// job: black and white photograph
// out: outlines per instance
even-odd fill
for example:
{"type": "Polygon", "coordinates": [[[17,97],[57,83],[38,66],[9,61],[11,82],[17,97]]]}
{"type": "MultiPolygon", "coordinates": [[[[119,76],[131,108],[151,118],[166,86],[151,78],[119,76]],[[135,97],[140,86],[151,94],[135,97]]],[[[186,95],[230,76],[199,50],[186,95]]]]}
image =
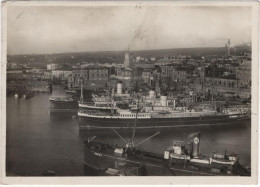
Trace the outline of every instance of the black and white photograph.
{"type": "MultiPolygon", "coordinates": [[[[211,179],[221,183],[247,184],[239,181],[249,181],[256,176],[257,170],[257,141],[255,141],[258,128],[257,114],[258,94],[258,54],[255,50],[259,40],[255,35],[256,30],[255,3],[211,4],[207,3],[141,2],[88,2],[84,4],[65,2],[50,3],[30,2],[10,2],[2,3],[2,15],[2,31],[6,40],[2,44],[1,80],[4,82],[1,95],[2,136],[4,140],[3,165],[1,169],[7,179],[34,178],[37,185],[46,178],[54,179],[72,177],[79,177],[84,181],[96,180],[97,184],[106,184],[106,180],[119,181],[141,179],[151,183],[159,176],[164,178],[157,180],[156,184],[174,184],[167,181],[179,181],[181,176],[184,184],[189,184],[189,180],[204,179],[211,179]]],[[[257,182],[253,179],[249,184],[257,182]]]]}

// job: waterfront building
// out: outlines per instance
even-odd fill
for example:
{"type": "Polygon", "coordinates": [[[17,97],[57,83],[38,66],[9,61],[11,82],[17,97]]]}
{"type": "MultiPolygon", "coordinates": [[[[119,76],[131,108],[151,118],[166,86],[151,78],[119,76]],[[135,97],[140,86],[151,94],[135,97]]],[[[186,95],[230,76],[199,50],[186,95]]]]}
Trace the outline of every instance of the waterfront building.
{"type": "Polygon", "coordinates": [[[154,62],[150,62],[152,61],[148,62],[139,62],[134,64],[133,67],[138,68],[149,69],[153,69],[155,66],[154,62]]]}
{"type": "Polygon", "coordinates": [[[123,66],[119,66],[117,67],[116,68],[116,75],[119,79],[122,78],[129,78],[129,80],[132,76],[132,70],[133,72],[132,68],[127,67],[123,66]]]}
{"type": "Polygon", "coordinates": [[[238,70],[237,74],[239,82],[239,87],[246,87],[250,88],[251,86],[251,61],[247,60],[243,60],[238,70]]]}
{"type": "Polygon", "coordinates": [[[189,88],[193,90],[196,93],[204,94],[205,86],[203,85],[205,85],[204,81],[204,77],[200,77],[198,74],[197,76],[193,76],[195,77],[189,79],[189,88]]]}
{"type": "Polygon", "coordinates": [[[155,61],[157,59],[155,57],[151,57],[151,61],[155,61]]]}
{"type": "Polygon", "coordinates": [[[161,81],[157,80],[155,80],[155,90],[159,95],[161,92],[161,83],[160,85],[161,81]]]}
{"type": "Polygon", "coordinates": [[[238,92],[238,81],[235,75],[228,75],[230,76],[216,77],[205,77],[205,92],[209,94],[219,95],[226,96],[237,96],[238,92]]]}
{"type": "Polygon", "coordinates": [[[23,75],[24,79],[39,80],[51,80],[52,78],[52,72],[51,70],[43,69],[33,68],[35,69],[26,70],[23,75]]]}
{"type": "Polygon", "coordinates": [[[77,68],[73,69],[72,73],[68,78],[68,87],[71,88],[79,88],[81,84],[81,80],[83,80],[84,89],[85,88],[94,89],[101,88],[107,86],[107,82],[109,78],[109,70],[107,67],[103,66],[95,65],[91,65],[93,66],[88,66],[84,68],[77,68]]]}
{"type": "Polygon", "coordinates": [[[162,70],[161,75],[164,77],[169,77],[174,75],[176,70],[176,64],[168,64],[166,65],[162,65],[161,68],[161,72],[162,70]]]}
{"type": "Polygon", "coordinates": [[[7,63],[7,70],[13,69],[17,69],[17,64],[15,63],[7,63]]]}
{"type": "Polygon", "coordinates": [[[174,56],[167,56],[167,55],[162,58],[165,60],[175,60],[177,58],[174,56]]]}
{"type": "Polygon", "coordinates": [[[251,96],[251,61],[247,60],[243,60],[237,72],[238,83],[239,91],[239,96],[242,98],[250,98],[251,96]]]}
{"type": "Polygon", "coordinates": [[[59,65],[57,64],[48,64],[47,67],[48,70],[55,70],[59,68],[59,65]]]}
{"type": "Polygon", "coordinates": [[[136,82],[137,81],[142,81],[143,80],[142,77],[143,68],[133,68],[132,74],[132,78],[131,76],[132,81],[136,82]]]}
{"type": "Polygon", "coordinates": [[[123,86],[123,88],[129,88],[131,86],[131,82],[133,73],[133,69],[131,68],[119,65],[119,66],[116,67],[116,73],[115,78],[116,76],[117,81],[113,81],[112,80],[113,84],[113,87],[116,87],[117,82],[118,81],[121,81],[123,86]]]}
{"type": "Polygon", "coordinates": [[[155,66],[162,66],[166,65],[171,64],[172,61],[167,59],[160,59],[155,62],[155,66]]]}
{"type": "Polygon", "coordinates": [[[51,80],[52,76],[52,71],[50,70],[47,70],[43,71],[43,78],[46,80],[51,80]]]}
{"type": "Polygon", "coordinates": [[[7,81],[14,81],[23,79],[23,71],[21,70],[13,70],[9,71],[8,69],[7,74],[7,81]]]}
{"type": "Polygon", "coordinates": [[[180,82],[184,83],[182,82],[187,82],[188,76],[188,72],[185,70],[180,70],[182,69],[177,70],[177,69],[171,73],[173,73],[172,77],[174,81],[175,80],[176,82],[180,82]]]}
{"type": "Polygon", "coordinates": [[[139,56],[136,57],[136,62],[139,62],[141,59],[141,57],[139,56]]]}
{"type": "Polygon", "coordinates": [[[50,92],[50,86],[48,82],[46,81],[29,81],[28,85],[27,83],[26,85],[26,89],[29,91],[44,92],[50,92]]]}
{"type": "Polygon", "coordinates": [[[96,65],[94,66],[92,66],[88,67],[89,73],[89,80],[104,80],[102,81],[108,80],[109,75],[108,74],[108,68],[106,67],[104,67],[96,65]]]}
{"type": "Polygon", "coordinates": [[[52,79],[65,80],[67,80],[69,75],[73,74],[72,73],[72,70],[65,70],[60,69],[56,70],[52,70],[52,79]]]}
{"type": "Polygon", "coordinates": [[[153,77],[152,72],[151,70],[145,69],[142,73],[142,78],[144,82],[145,83],[149,85],[151,85],[151,81],[152,77],[153,77]]]}
{"type": "Polygon", "coordinates": [[[82,68],[76,67],[78,68],[73,68],[72,73],[72,74],[68,76],[68,87],[71,88],[79,88],[81,84],[81,79],[83,80],[83,84],[85,82],[87,82],[88,78],[88,69],[86,68],[82,68]]]}
{"type": "Polygon", "coordinates": [[[204,94],[205,82],[205,69],[204,65],[202,65],[200,66],[195,68],[195,70],[196,74],[193,76],[189,78],[189,85],[192,90],[196,93],[204,94]]]}

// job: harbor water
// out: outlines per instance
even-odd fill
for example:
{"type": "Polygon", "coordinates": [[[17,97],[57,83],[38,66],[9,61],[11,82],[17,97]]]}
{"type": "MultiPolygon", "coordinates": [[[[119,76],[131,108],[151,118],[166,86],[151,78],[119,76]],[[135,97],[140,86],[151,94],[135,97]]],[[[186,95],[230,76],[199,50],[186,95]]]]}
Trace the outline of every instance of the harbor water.
{"type": "MultiPolygon", "coordinates": [[[[17,99],[13,96],[7,97],[6,156],[6,169],[7,175],[28,176],[41,176],[43,171],[49,170],[55,171],[57,176],[83,176],[87,175],[84,169],[84,161],[83,156],[84,141],[91,136],[96,136],[96,140],[108,143],[123,145],[125,144],[113,130],[93,131],[80,131],[78,125],[77,117],[72,116],[76,114],[63,113],[55,114],[50,114],[49,105],[50,107],[49,98],[50,94],[39,94],[27,100],[23,99],[17,99]]],[[[140,145],[140,149],[153,152],[161,153],[176,140],[181,140],[185,141],[188,135],[195,132],[201,132],[201,144],[200,151],[202,154],[210,156],[213,151],[217,152],[238,153],[241,164],[250,167],[251,159],[251,122],[249,121],[242,124],[238,124],[227,126],[190,127],[174,128],[161,131],[160,134],[140,145]]],[[[157,130],[146,132],[136,132],[135,143],[141,142],[158,131],[157,130]]],[[[57,96],[66,94],[62,86],[54,86],[52,95],[57,96]]],[[[121,135],[127,142],[131,137],[131,132],[122,132],[121,135]]]]}

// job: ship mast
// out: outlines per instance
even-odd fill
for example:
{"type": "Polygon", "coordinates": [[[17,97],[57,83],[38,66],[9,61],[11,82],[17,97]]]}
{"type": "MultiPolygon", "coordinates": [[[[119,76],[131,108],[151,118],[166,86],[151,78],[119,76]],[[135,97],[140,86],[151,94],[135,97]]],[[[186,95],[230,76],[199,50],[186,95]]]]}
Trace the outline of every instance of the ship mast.
{"type": "MultiPolygon", "coordinates": [[[[139,98],[140,100],[138,93],[136,94],[137,96],[137,106],[136,111],[135,122],[134,124],[132,137],[129,141],[128,143],[117,131],[116,133],[116,130],[112,128],[113,131],[125,142],[127,146],[125,147],[127,148],[126,151],[128,148],[132,148],[132,149],[136,147],[137,146],[138,146],[152,138],[160,133],[161,132],[158,132],[151,136],[140,142],[135,145],[134,144],[135,135],[137,122],[138,115],[139,103],[139,98]]],[[[137,82],[136,83],[137,85],[137,82]]]]}
{"type": "MultiPolygon", "coordinates": [[[[83,77],[82,75],[80,79],[81,81],[81,91],[80,102],[83,103],[83,77]]],[[[81,76],[82,74],[82,66],[81,68],[81,76]]]]}
{"type": "Polygon", "coordinates": [[[81,94],[80,101],[83,102],[83,79],[81,77],[81,94]]]}
{"type": "Polygon", "coordinates": [[[137,99],[138,99],[137,103],[137,107],[136,112],[135,121],[133,131],[131,145],[134,146],[134,142],[136,127],[138,114],[139,102],[139,98],[137,94],[137,99]]]}
{"type": "Polygon", "coordinates": [[[211,100],[211,106],[213,109],[214,96],[213,97],[214,91],[214,80],[215,74],[214,76],[215,72],[215,62],[213,65],[213,69],[212,82],[212,87],[211,100]]]}

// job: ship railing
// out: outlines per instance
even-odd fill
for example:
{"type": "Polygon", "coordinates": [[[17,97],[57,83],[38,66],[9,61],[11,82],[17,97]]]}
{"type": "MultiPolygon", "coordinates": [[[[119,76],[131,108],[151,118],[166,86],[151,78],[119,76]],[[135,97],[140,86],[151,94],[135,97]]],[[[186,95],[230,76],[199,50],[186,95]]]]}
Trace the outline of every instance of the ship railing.
{"type": "MultiPolygon", "coordinates": [[[[119,115],[121,116],[119,117],[124,117],[135,118],[136,116],[137,115],[132,113],[130,114],[129,114],[125,113],[127,114],[123,113],[119,115]]],[[[150,117],[150,114],[146,113],[138,113],[137,116],[139,118],[146,117],[150,117]]]]}
{"type": "Polygon", "coordinates": [[[103,107],[111,107],[111,103],[106,104],[104,103],[100,103],[86,102],[80,102],[81,105],[90,106],[103,107]]]}
{"type": "Polygon", "coordinates": [[[204,117],[214,115],[216,116],[221,115],[214,111],[211,112],[206,112],[208,113],[202,112],[187,112],[179,113],[163,114],[155,113],[151,114],[151,117],[158,118],[162,117],[165,118],[177,118],[181,117],[185,118],[192,117],[204,117]]]}
{"type": "Polygon", "coordinates": [[[73,99],[69,97],[49,97],[49,100],[58,101],[73,101],[73,99]]]}
{"type": "Polygon", "coordinates": [[[238,108],[232,107],[234,108],[227,108],[224,110],[226,114],[245,114],[251,111],[251,109],[247,108],[238,108]]]}
{"type": "Polygon", "coordinates": [[[95,103],[89,102],[80,102],[81,105],[94,106],[95,106],[95,103]]]}
{"type": "Polygon", "coordinates": [[[105,101],[103,102],[111,101],[111,98],[107,96],[98,96],[94,94],[92,94],[92,98],[96,101],[105,101]]]}
{"type": "Polygon", "coordinates": [[[95,98],[97,99],[92,99],[96,102],[111,102],[111,99],[107,98],[108,99],[100,98],[95,98]]]}
{"type": "MultiPolygon", "coordinates": [[[[86,114],[94,116],[111,116],[111,114],[109,113],[95,112],[80,110],[77,112],[84,114],[86,114]]],[[[117,115],[112,115],[115,116],[117,115]]]]}

